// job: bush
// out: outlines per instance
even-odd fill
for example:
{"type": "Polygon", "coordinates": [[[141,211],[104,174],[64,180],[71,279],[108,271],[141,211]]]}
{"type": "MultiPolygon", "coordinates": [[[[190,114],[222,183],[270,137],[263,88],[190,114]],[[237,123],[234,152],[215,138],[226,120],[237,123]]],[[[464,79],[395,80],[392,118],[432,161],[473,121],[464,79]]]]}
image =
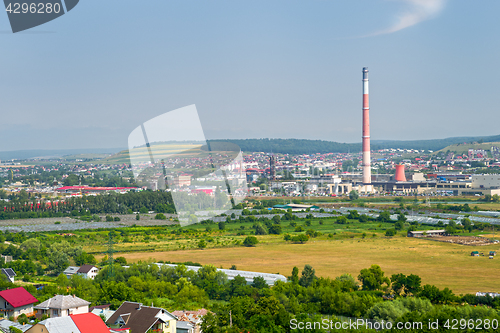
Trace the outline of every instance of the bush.
{"type": "Polygon", "coordinates": [[[218,225],[219,230],[224,230],[225,228],[225,223],[223,222],[219,222],[218,225]]]}
{"type": "Polygon", "coordinates": [[[305,234],[299,234],[301,235],[293,236],[291,240],[296,243],[300,243],[302,244],[308,241],[309,240],[309,236],[305,234]]]}
{"type": "Polygon", "coordinates": [[[304,228],[301,226],[296,226],[294,231],[296,232],[300,232],[304,231],[304,228]]]}
{"type": "Polygon", "coordinates": [[[206,248],[207,244],[206,244],[205,240],[200,240],[197,245],[198,247],[198,248],[202,249],[206,248]]]}
{"type": "Polygon", "coordinates": [[[397,233],[398,232],[394,229],[390,229],[386,231],[385,236],[391,237],[396,235],[397,233]]]}
{"type": "Polygon", "coordinates": [[[257,226],[256,224],[255,231],[255,235],[267,235],[268,233],[267,229],[263,226],[264,225],[259,224],[257,226]]]}
{"type": "Polygon", "coordinates": [[[106,221],[108,222],[112,222],[114,220],[112,216],[108,215],[106,215],[106,221]]]}
{"type": "Polygon", "coordinates": [[[247,236],[244,241],[243,244],[244,246],[249,247],[253,247],[259,243],[258,239],[254,236],[247,236]]]}
{"type": "Polygon", "coordinates": [[[158,213],[157,215],[156,213],[155,219],[160,220],[165,220],[167,219],[165,215],[162,213],[158,213]]]}
{"type": "Polygon", "coordinates": [[[114,217],[114,221],[121,221],[120,217],[114,217]]]}
{"type": "Polygon", "coordinates": [[[282,229],[280,225],[272,225],[269,229],[269,234],[274,234],[278,235],[282,233],[282,229]]]}

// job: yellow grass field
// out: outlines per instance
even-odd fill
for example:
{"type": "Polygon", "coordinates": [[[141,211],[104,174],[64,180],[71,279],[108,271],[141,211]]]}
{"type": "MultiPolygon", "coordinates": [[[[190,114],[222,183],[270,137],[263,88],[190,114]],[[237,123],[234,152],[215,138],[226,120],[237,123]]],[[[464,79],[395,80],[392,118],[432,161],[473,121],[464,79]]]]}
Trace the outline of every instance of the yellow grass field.
{"type": "Polygon", "coordinates": [[[344,273],[349,273],[356,277],[361,269],[369,267],[373,264],[379,264],[388,276],[397,273],[421,275],[423,284],[433,284],[441,288],[448,287],[457,294],[481,291],[500,291],[500,255],[491,261],[487,255],[490,250],[499,250],[500,244],[476,247],[458,245],[404,237],[397,237],[392,239],[382,238],[359,240],[311,241],[305,244],[268,243],[252,248],[243,247],[177,251],[116,254],[116,256],[124,256],[130,262],[136,262],[140,260],[160,260],[176,262],[194,261],[203,264],[213,264],[218,267],[228,268],[234,264],[238,269],[290,275],[293,267],[298,266],[301,270],[306,263],[314,267],[318,276],[334,278],[344,273]],[[486,253],[485,257],[471,257],[470,252],[476,250],[486,253]]]}

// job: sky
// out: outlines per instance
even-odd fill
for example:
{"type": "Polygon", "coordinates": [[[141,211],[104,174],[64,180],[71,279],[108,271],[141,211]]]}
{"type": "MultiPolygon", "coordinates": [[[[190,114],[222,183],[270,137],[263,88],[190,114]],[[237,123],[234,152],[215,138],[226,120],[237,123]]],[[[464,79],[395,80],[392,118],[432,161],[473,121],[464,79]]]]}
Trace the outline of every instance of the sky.
{"type": "Polygon", "coordinates": [[[163,0],[83,0],[70,12],[53,21],[26,31],[12,34],[6,13],[0,13],[0,115],[0,150],[96,148],[126,147],[129,134],[140,125],[166,112],[195,104],[207,139],[283,138],[317,139],[341,142],[361,142],[362,67],[369,67],[371,140],[411,140],[500,134],[498,104],[500,44],[499,1],[437,0],[163,0]]]}

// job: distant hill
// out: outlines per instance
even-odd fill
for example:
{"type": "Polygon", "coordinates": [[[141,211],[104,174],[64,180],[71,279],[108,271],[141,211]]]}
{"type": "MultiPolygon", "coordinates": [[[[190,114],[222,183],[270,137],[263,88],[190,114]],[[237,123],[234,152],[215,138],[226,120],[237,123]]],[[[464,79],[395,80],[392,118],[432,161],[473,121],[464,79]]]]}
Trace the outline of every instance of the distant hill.
{"type": "Polygon", "coordinates": [[[15,159],[18,160],[22,160],[38,158],[54,158],[73,155],[101,154],[114,154],[118,152],[124,148],[90,148],[88,149],[65,149],[43,150],[26,150],[6,151],[0,152],[0,160],[3,161],[15,159]]]}
{"type": "Polygon", "coordinates": [[[299,154],[330,153],[346,153],[351,152],[356,153],[361,151],[361,143],[340,143],[328,141],[300,139],[250,139],[236,140],[231,139],[227,140],[212,140],[215,141],[230,142],[239,146],[242,151],[247,152],[255,152],[299,154]]]}
{"type": "MultiPolygon", "coordinates": [[[[340,143],[328,141],[299,139],[245,139],[241,140],[235,139],[213,141],[224,141],[231,142],[239,146],[242,151],[254,152],[302,154],[325,153],[348,153],[346,152],[356,153],[361,152],[361,143],[340,143]]],[[[415,140],[409,141],[387,140],[372,140],[370,149],[375,150],[393,148],[408,149],[431,150],[436,151],[454,144],[477,142],[495,142],[500,141],[500,135],[495,136],[481,137],[458,137],[430,140],[415,140]]]]}
{"type": "Polygon", "coordinates": [[[493,145],[500,148],[500,142],[485,142],[483,143],[465,143],[451,145],[444,148],[438,151],[434,152],[434,154],[436,154],[442,152],[452,152],[452,153],[461,155],[463,154],[467,154],[469,149],[482,150],[484,150],[489,151],[493,145]]]}
{"type": "MultiPolygon", "coordinates": [[[[236,144],[245,152],[257,152],[291,154],[338,153],[359,153],[361,150],[361,143],[342,143],[320,140],[294,139],[223,139],[221,140],[209,140],[212,142],[230,142],[236,144]]],[[[375,150],[391,148],[410,149],[429,150],[438,151],[443,149],[453,151],[456,149],[463,151],[470,149],[464,144],[481,143],[486,143],[474,149],[490,149],[492,143],[500,143],[500,135],[494,136],[470,137],[455,137],[442,139],[402,141],[394,140],[372,140],[370,149],[375,150]]],[[[77,149],[55,150],[24,150],[0,152],[0,160],[4,161],[14,159],[31,159],[39,157],[61,157],[73,155],[73,159],[77,155],[100,154],[114,154],[105,158],[100,162],[112,164],[130,163],[127,149],[114,148],[100,149],[77,149]]]]}
{"type": "Polygon", "coordinates": [[[448,146],[458,144],[480,142],[496,142],[500,141],[500,134],[495,136],[466,137],[454,137],[442,139],[426,140],[399,141],[397,140],[392,141],[390,140],[385,141],[383,140],[372,140],[372,149],[376,150],[377,149],[395,148],[408,149],[431,150],[435,151],[440,150],[448,146]]]}

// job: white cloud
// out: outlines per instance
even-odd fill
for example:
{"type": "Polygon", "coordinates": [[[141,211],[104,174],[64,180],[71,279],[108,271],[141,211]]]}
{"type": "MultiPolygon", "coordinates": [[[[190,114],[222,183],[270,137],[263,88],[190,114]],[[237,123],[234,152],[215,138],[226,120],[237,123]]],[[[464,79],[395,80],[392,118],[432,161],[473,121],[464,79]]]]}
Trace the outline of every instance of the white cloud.
{"type": "Polygon", "coordinates": [[[367,36],[372,36],[393,33],[412,26],[424,21],[432,18],[439,14],[443,9],[447,0],[391,0],[406,3],[408,7],[407,10],[399,14],[395,23],[390,28],[378,31],[367,36]]]}

